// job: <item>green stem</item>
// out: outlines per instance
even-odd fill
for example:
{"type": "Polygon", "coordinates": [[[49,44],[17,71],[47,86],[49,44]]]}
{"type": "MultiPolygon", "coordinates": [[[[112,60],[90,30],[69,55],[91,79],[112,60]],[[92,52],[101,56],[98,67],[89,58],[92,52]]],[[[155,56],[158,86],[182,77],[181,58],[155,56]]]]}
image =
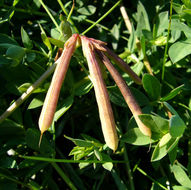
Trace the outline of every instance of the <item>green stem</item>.
{"type": "Polygon", "coordinates": [[[48,14],[37,11],[32,10],[28,9],[30,10],[18,8],[6,5],[1,5],[1,7],[8,9],[13,9],[13,10],[18,12],[25,13],[33,15],[44,16],[46,17],[47,15],[48,14]]]}
{"type": "Polygon", "coordinates": [[[129,162],[127,151],[125,144],[125,142],[123,146],[124,148],[124,160],[128,161],[125,163],[127,171],[128,179],[129,177],[130,188],[131,190],[135,190],[134,181],[133,182],[133,177],[129,162]]]}
{"type": "Polygon", "coordinates": [[[136,169],[141,173],[152,181],[160,187],[165,190],[168,190],[168,188],[167,188],[160,183],[154,179],[141,169],[142,168],[137,167],[136,169]]]}
{"type": "Polygon", "coordinates": [[[53,162],[52,164],[51,162],[51,164],[61,177],[72,190],[77,190],[77,189],[69,178],[57,164],[53,162]]]}
{"type": "Polygon", "coordinates": [[[47,7],[42,0],[39,0],[41,4],[46,11],[49,16],[55,25],[58,31],[61,33],[60,28],[56,21],[52,15],[47,7]]]}
{"type": "Polygon", "coordinates": [[[82,33],[81,35],[84,35],[90,30],[94,27],[101,21],[109,14],[120,4],[122,0],[120,0],[112,7],[100,18],[93,24],[82,33]]]}
{"type": "MultiPolygon", "coordinates": [[[[74,26],[74,22],[71,20],[70,16],[67,15],[69,15],[63,4],[61,0],[57,0],[57,1],[59,4],[62,10],[68,18],[67,19],[72,25],[73,27],[77,34],[78,32],[79,34],[79,32],[75,25],[74,26]]],[[[73,11],[72,8],[71,10],[73,11]]],[[[71,12],[71,11],[70,10],[70,12],[71,12]]]]}
{"type": "Polygon", "coordinates": [[[168,29],[167,42],[166,43],[164,55],[162,69],[162,82],[164,80],[165,66],[165,65],[167,58],[168,45],[170,34],[171,23],[172,15],[172,6],[173,0],[171,0],[170,3],[170,9],[169,22],[168,29]]]}
{"type": "MultiPolygon", "coordinates": [[[[20,158],[28,159],[30,160],[34,160],[48,162],[53,163],[51,162],[64,163],[76,163],[74,164],[82,163],[86,163],[93,164],[91,163],[101,164],[108,163],[108,161],[101,160],[102,161],[96,160],[74,160],[60,159],[56,159],[43,157],[29,156],[25,156],[19,155],[20,158]]],[[[111,160],[113,161],[109,161],[110,162],[118,164],[123,164],[127,162],[128,161],[122,160],[123,161],[119,160],[111,160]]]]}

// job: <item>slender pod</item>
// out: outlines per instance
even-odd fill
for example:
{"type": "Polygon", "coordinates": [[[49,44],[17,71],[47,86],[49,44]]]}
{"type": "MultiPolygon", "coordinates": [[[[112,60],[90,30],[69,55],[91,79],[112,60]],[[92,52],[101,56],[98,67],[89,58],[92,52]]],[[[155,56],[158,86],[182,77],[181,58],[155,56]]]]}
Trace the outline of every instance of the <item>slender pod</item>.
{"type": "Polygon", "coordinates": [[[104,80],[103,79],[100,67],[95,55],[95,51],[94,49],[93,42],[91,39],[84,36],[81,36],[82,45],[84,56],[85,56],[87,60],[91,78],[92,82],[94,86],[95,93],[98,106],[100,119],[101,121],[102,129],[105,141],[109,148],[110,147],[114,152],[117,148],[118,144],[118,138],[116,130],[116,127],[114,119],[113,113],[109,99],[109,97],[104,80]]]}
{"type": "Polygon", "coordinates": [[[111,50],[106,46],[103,47],[106,49],[106,52],[105,52],[109,58],[113,60],[120,68],[121,69],[129,75],[134,82],[140,85],[142,84],[142,81],[141,80],[135,72],[131,69],[127,63],[126,63],[111,50]]]}
{"type": "Polygon", "coordinates": [[[60,58],[60,60],[57,66],[56,67],[50,86],[45,99],[41,113],[39,120],[39,127],[41,132],[41,136],[40,140],[41,142],[42,135],[51,125],[53,120],[59,96],[61,87],[63,82],[66,75],[67,70],[70,62],[71,57],[75,49],[77,38],[80,36],[77,34],[73,34],[68,40],[65,44],[64,49],[60,58]]]}
{"type": "Polygon", "coordinates": [[[151,132],[150,128],[149,128],[142,123],[138,116],[138,115],[142,114],[142,112],[140,106],[139,106],[131,92],[126,83],[119,73],[115,68],[107,57],[103,53],[99,51],[97,53],[108,70],[119,88],[125,100],[133,115],[136,121],[138,126],[143,134],[147,136],[151,137],[151,132]]]}

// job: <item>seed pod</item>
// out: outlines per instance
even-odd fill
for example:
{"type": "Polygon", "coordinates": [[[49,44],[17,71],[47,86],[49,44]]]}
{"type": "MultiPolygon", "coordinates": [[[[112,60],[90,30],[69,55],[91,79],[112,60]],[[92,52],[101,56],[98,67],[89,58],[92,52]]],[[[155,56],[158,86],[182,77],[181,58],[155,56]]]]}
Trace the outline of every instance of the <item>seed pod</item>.
{"type": "Polygon", "coordinates": [[[105,65],[108,70],[119,88],[125,100],[133,115],[139,128],[144,135],[151,137],[151,132],[150,128],[149,128],[143,124],[141,120],[139,119],[138,115],[142,114],[141,108],[139,106],[131,92],[126,83],[119,73],[111,63],[109,59],[101,52],[97,52],[102,61],[105,65]]]}
{"type": "Polygon", "coordinates": [[[60,92],[61,87],[63,82],[66,75],[67,70],[70,62],[71,57],[75,49],[77,38],[80,36],[77,34],[73,34],[71,38],[65,43],[65,46],[62,54],[60,58],[60,62],[57,64],[56,69],[53,76],[50,86],[45,99],[41,113],[39,120],[39,127],[41,132],[41,136],[42,138],[42,134],[51,126],[56,108],[60,92]]]}
{"type": "Polygon", "coordinates": [[[106,55],[114,61],[119,67],[121,69],[129,75],[134,82],[140,85],[142,84],[142,81],[141,80],[135,72],[131,69],[127,63],[126,63],[112,51],[106,46],[104,46],[106,50],[106,55]]]}
{"type": "Polygon", "coordinates": [[[109,99],[109,97],[104,80],[103,79],[100,67],[95,55],[93,43],[92,44],[91,39],[86,38],[85,36],[81,36],[82,45],[84,56],[86,57],[88,64],[91,79],[94,86],[95,93],[98,106],[99,110],[99,114],[101,122],[102,128],[103,133],[105,141],[108,147],[112,149],[114,152],[117,148],[118,144],[118,140],[114,118],[113,113],[109,99]]]}

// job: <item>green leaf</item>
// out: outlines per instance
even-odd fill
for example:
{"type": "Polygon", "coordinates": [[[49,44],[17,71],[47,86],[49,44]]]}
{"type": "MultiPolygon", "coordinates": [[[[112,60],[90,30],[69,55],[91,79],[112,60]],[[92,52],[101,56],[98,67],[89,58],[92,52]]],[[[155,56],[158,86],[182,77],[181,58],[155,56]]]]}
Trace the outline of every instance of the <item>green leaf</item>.
{"type": "Polygon", "coordinates": [[[168,27],[169,23],[168,16],[168,11],[163,12],[159,13],[157,23],[157,27],[156,25],[157,29],[157,37],[161,35],[168,27]]]}
{"type": "Polygon", "coordinates": [[[111,156],[106,155],[108,154],[101,153],[102,160],[107,161],[109,161],[103,164],[102,165],[103,168],[109,171],[111,171],[113,169],[113,165],[112,160],[110,157],[111,156]]]}
{"type": "Polygon", "coordinates": [[[20,62],[23,58],[25,54],[25,52],[24,48],[23,48],[19,46],[14,46],[14,45],[10,47],[9,47],[6,52],[6,54],[7,56],[20,62]]]}
{"type": "Polygon", "coordinates": [[[31,102],[28,107],[28,109],[34,109],[39,107],[43,105],[44,97],[44,95],[43,97],[40,93],[40,95],[37,95],[31,102]]]}
{"type": "Polygon", "coordinates": [[[23,44],[25,48],[32,49],[33,45],[31,40],[30,39],[28,35],[24,29],[25,28],[21,27],[21,36],[23,44]]]}
{"type": "Polygon", "coordinates": [[[159,133],[162,135],[166,134],[169,130],[169,124],[168,120],[163,118],[159,116],[155,116],[148,114],[142,114],[140,115],[139,116],[140,120],[148,127],[154,132],[159,133]]]}
{"type": "Polygon", "coordinates": [[[52,51],[52,47],[48,37],[47,36],[42,26],[39,24],[41,32],[41,37],[44,44],[45,44],[49,51],[52,51]]]}
{"type": "Polygon", "coordinates": [[[191,187],[191,181],[186,173],[182,168],[181,166],[177,165],[173,165],[171,169],[174,174],[174,176],[179,183],[183,186],[189,188],[191,187]]]}
{"type": "Polygon", "coordinates": [[[148,16],[146,11],[142,3],[139,0],[137,8],[137,23],[138,21],[136,32],[138,37],[141,37],[142,33],[142,29],[143,31],[144,29],[150,31],[150,26],[148,16]]]}
{"type": "Polygon", "coordinates": [[[130,88],[130,89],[137,102],[139,105],[140,106],[144,106],[149,105],[149,99],[139,90],[135,88],[131,87],[130,88]]]}
{"type": "Polygon", "coordinates": [[[50,144],[45,136],[45,134],[42,138],[41,144],[39,148],[40,131],[36,129],[31,129],[31,128],[27,130],[26,135],[26,140],[27,146],[34,150],[38,151],[46,155],[50,155],[53,154],[54,150],[50,144]]]}
{"type": "Polygon", "coordinates": [[[109,93],[109,97],[111,101],[112,102],[117,105],[123,107],[127,107],[127,105],[122,95],[117,86],[110,86],[112,87],[107,87],[108,93],[109,93]]]}
{"type": "Polygon", "coordinates": [[[174,89],[169,93],[165,96],[160,99],[160,101],[167,101],[172,99],[173,98],[181,92],[184,86],[184,84],[174,89]]]}
{"type": "Polygon", "coordinates": [[[5,121],[0,124],[0,138],[3,139],[15,138],[15,137],[17,138],[21,136],[22,137],[24,136],[25,132],[25,131],[22,125],[19,124],[11,120],[7,119],[5,121]]]}
{"type": "Polygon", "coordinates": [[[94,14],[96,10],[96,7],[92,5],[87,5],[89,6],[83,7],[78,9],[77,12],[83,15],[89,16],[94,14]]]}
{"type": "Polygon", "coordinates": [[[159,142],[159,147],[162,147],[166,145],[172,138],[173,137],[169,134],[171,133],[168,133],[164,135],[159,142]]]}
{"type": "Polygon", "coordinates": [[[72,106],[73,102],[73,96],[71,96],[62,101],[64,102],[64,103],[60,109],[56,111],[54,117],[54,121],[57,121],[68,109],[72,106]]]}
{"type": "Polygon", "coordinates": [[[186,39],[185,41],[179,41],[170,46],[169,51],[169,56],[173,63],[175,63],[186,57],[187,55],[191,54],[191,38],[188,38],[190,39],[186,39]]]}
{"type": "Polygon", "coordinates": [[[86,77],[84,78],[78,82],[74,84],[76,85],[74,87],[75,91],[74,94],[77,96],[81,96],[86,94],[92,89],[93,85],[92,83],[88,77],[86,77]]]}
{"type": "Polygon", "coordinates": [[[124,182],[123,181],[114,169],[112,169],[111,173],[114,180],[116,184],[118,190],[127,190],[127,188],[124,182]]]}
{"type": "Polygon", "coordinates": [[[143,145],[147,145],[153,142],[155,142],[151,139],[149,138],[151,137],[146,136],[141,132],[139,128],[134,128],[130,129],[122,136],[121,141],[127,143],[140,146],[143,145]]]}
{"type": "Polygon", "coordinates": [[[191,189],[186,187],[180,186],[173,186],[173,190],[189,190],[191,189]]]}
{"type": "Polygon", "coordinates": [[[143,86],[145,90],[149,96],[152,100],[158,100],[160,96],[161,92],[161,87],[160,83],[157,78],[149,74],[144,74],[142,81],[143,82],[143,86]]]}
{"type": "Polygon", "coordinates": [[[179,140],[178,138],[176,139],[177,138],[173,138],[169,140],[167,144],[161,147],[158,145],[160,145],[160,141],[157,145],[154,150],[152,154],[151,160],[152,162],[160,160],[167,155],[167,153],[173,150],[173,148],[175,148],[179,140]]]}
{"type": "Polygon", "coordinates": [[[80,147],[91,147],[95,145],[92,143],[93,142],[83,140],[81,139],[76,139],[69,137],[65,135],[63,136],[68,139],[69,140],[70,140],[76,145],[80,147]]]}
{"type": "Polygon", "coordinates": [[[5,34],[1,34],[0,32],[0,46],[1,44],[5,44],[10,45],[8,47],[12,46],[13,45],[19,46],[18,45],[18,43],[12,38],[5,34]]]}
{"type": "Polygon", "coordinates": [[[136,43],[136,38],[137,40],[135,33],[134,27],[132,27],[132,33],[130,35],[128,42],[128,49],[131,50],[129,51],[133,53],[136,43]]]}
{"type": "Polygon", "coordinates": [[[186,128],[186,126],[184,122],[179,116],[175,115],[173,115],[170,119],[170,133],[172,137],[179,137],[183,135],[184,131],[186,128]]]}
{"type": "Polygon", "coordinates": [[[111,34],[113,38],[112,45],[113,49],[117,49],[118,45],[118,41],[120,36],[119,26],[116,24],[114,24],[113,28],[111,30],[111,34]]]}
{"type": "Polygon", "coordinates": [[[64,48],[64,42],[63,41],[52,38],[48,37],[50,38],[48,38],[50,42],[51,43],[56,46],[60,48],[64,48]]]}
{"type": "Polygon", "coordinates": [[[163,102],[164,106],[172,113],[175,115],[179,115],[171,105],[166,102],[163,102]]]}

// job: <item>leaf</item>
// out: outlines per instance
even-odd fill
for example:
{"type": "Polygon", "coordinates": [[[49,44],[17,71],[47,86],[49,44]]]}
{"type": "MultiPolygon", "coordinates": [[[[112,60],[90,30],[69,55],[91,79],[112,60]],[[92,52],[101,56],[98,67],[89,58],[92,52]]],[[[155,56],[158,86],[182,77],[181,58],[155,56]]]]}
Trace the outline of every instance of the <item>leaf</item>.
{"type": "Polygon", "coordinates": [[[168,133],[164,135],[159,142],[159,146],[160,148],[164,146],[170,141],[172,137],[171,137],[170,133],[168,133]]]}
{"type": "Polygon", "coordinates": [[[173,149],[177,144],[179,140],[178,138],[176,139],[177,138],[172,138],[166,145],[161,147],[159,146],[160,144],[160,142],[158,143],[154,150],[152,154],[151,160],[152,162],[160,160],[167,155],[167,153],[173,150],[173,149]]]}
{"type": "Polygon", "coordinates": [[[148,114],[142,114],[140,115],[139,116],[140,120],[148,127],[154,132],[159,133],[163,135],[167,133],[169,130],[169,124],[168,120],[163,118],[159,116],[155,116],[148,114]]]}
{"type": "Polygon", "coordinates": [[[171,105],[166,102],[163,102],[164,106],[172,113],[175,115],[179,115],[171,105]]]}
{"type": "Polygon", "coordinates": [[[185,41],[179,41],[170,46],[169,51],[169,56],[172,62],[175,63],[179,61],[188,55],[191,54],[191,38],[188,38],[190,39],[186,39],[185,41]]]}
{"type": "Polygon", "coordinates": [[[39,107],[43,105],[44,97],[44,95],[43,97],[40,93],[40,95],[37,95],[31,102],[28,107],[28,109],[34,109],[39,107]]]}
{"type": "Polygon", "coordinates": [[[112,45],[113,49],[117,49],[118,45],[118,41],[120,36],[119,26],[116,24],[114,24],[113,28],[111,30],[111,34],[113,38],[112,43],[112,45]]]}
{"type": "Polygon", "coordinates": [[[139,105],[140,106],[144,106],[149,105],[149,100],[148,99],[142,92],[135,88],[131,87],[130,88],[130,89],[137,102],[139,105]]]}
{"type": "Polygon", "coordinates": [[[157,29],[157,36],[159,36],[167,29],[169,24],[168,15],[168,11],[163,12],[159,13],[157,23],[157,27],[156,25],[157,29]]]}
{"type": "Polygon", "coordinates": [[[191,189],[186,187],[180,186],[173,186],[173,190],[189,190],[191,189]]]}
{"type": "Polygon", "coordinates": [[[8,44],[9,46],[8,47],[12,46],[13,45],[19,46],[18,45],[18,43],[12,38],[5,34],[1,34],[0,32],[0,45],[3,44],[8,44]]]}
{"type": "Polygon", "coordinates": [[[109,161],[103,164],[102,165],[103,168],[109,171],[111,171],[113,169],[113,165],[112,160],[110,157],[111,156],[106,155],[108,154],[101,153],[102,160],[105,161],[109,161]]]}
{"type": "Polygon", "coordinates": [[[60,48],[64,48],[64,42],[63,41],[52,38],[48,37],[50,38],[48,38],[50,42],[51,43],[56,46],[60,48]]]}
{"type": "Polygon", "coordinates": [[[74,87],[75,91],[74,94],[77,96],[81,96],[86,94],[92,89],[93,85],[92,83],[88,77],[86,77],[84,78],[78,82],[74,84],[76,85],[74,87]]]}
{"type": "Polygon", "coordinates": [[[183,135],[184,131],[186,128],[186,126],[184,122],[179,116],[175,115],[173,115],[170,119],[170,133],[172,137],[179,137],[183,135]]]}
{"type": "Polygon", "coordinates": [[[160,101],[166,101],[170,100],[180,93],[182,90],[184,86],[184,84],[174,89],[168,94],[160,99],[160,101]]]}
{"type": "Polygon", "coordinates": [[[24,29],[25,28],[21,27],[21,36],[23,44],[25,48],[32,49],[33,45],[31,40],[30,39],[28,35],[24,29]]]}
{"type": "Polygon", "coordinates": [[[122,179],[121,179],[117,173],[113,168],[111,171],[112,177],[113,177],[116,184],[118,190],[127,190],[127,188],[125,184],[122,179]]]}
{"type": "Polygon", "coordinates": [[[45,136],[45,134],[42,138],[41,144],[39,148],[40,131],[36,129],[31,129],[31,128],[27,130],[26,135],[26,140],[25,138],[28,147],[29,147],[34,150],[38,151],[46,155],[50,155],[54,153],[54,150],[45,136]]]}
{"type": "Polygon", "coordinates": [[[140,146],[143,145],[147,145],[153,142],[154,141],[149,138],[151,137],[146,136],[141,132],[139,128],[133,128],[131,129],[130,129],[122,136],[121,141],[127,143],[140,146]]]}
{"type": "Polygon", "coordinates": [[[127,107],[127,105],[122,95],[117,86],[110,86],[112,87],[107,87],[108,93],[109,93],[109,97],[111,101],[112,102],[117,105],[123,107],[127,107]]]}
{"type": "Polygon", "coordinates": [[[128,43],[128,49],[129,49],[131,53],[133,53],[136,43],[136,37],[134,27],[132,27],[132,31],[129,38],[128,43]]]}
{"type": "Polygon", "coordinates": [[[189,188],[191,187],[191,181],[186,173],[182,168],[181,166],[177,165],[173,165],[171,169],[174,174],[174,176],[179,183],[183,186],[189,188]]]}
{"type": "Polygon", "coordinates": [[[0,137],[1,139],[5,139],[23,137],[25,133],[25,131],[22,125],[19,124],[11,120],[7,119],[5,121],[0,124],[0,137]]]}
{"type": "Polygon", "coordinates": [[[12,45],[14,46],[9,47],[6,52],[6,54],[7,56],[20,62],[23,58],[25,54],[25,52],[24,48],[21,48],[23,47],[12,45]]]}
{"type": "Polygon", "coordinates": [[[83,15],[89,16],[94,14],[96,10],[96,7],[92,5],[87,5],[89,6],[83,7],[78,9],[77,12],[83,15]]]}
{"type": "Polygon", "coordinates": [[[70,140],[76,145],[80,147],[91,147],[95,145],[92,143],[93,142],[83,140],[81,139],[76,139],[69,137],[65,135],[63,136],[68,139],[69,140],[70,140]]]}
{"type": "Polygon", "coordinates": [[[41,32],[41,37],[44,44],[45,44],[49,51],[52,51],[52,47],[48,37],[47,36],[42,26],[39,24],[41,32]]]}
{"type": "Polygon", "coordinates": [[[149,74],[144,74],[142,81],[143,83],[143,87],[152,100],[158,100],[160,96],[161,92],[161,87],[160,83],[157,78],[149,74]]]}
{"type": "Polygon", "coordinates": [[[62,101],[64,102],[64,103],[60,109],[56,111],[54,117],[54,121],[57,121],[68,109],[72,106],[73,102],[73,96],[71,96],[62,101]]]}
{"type": "Polygon", "coordinates": [[[138,37],[141,37],[142,33],[143,28],[144,29],[150,31],[150,26],[148,16],[146,11],[142,3],[139,0],[137,8],[137,22],[138,22],[137,26],[136,33],[138,37]]]}

